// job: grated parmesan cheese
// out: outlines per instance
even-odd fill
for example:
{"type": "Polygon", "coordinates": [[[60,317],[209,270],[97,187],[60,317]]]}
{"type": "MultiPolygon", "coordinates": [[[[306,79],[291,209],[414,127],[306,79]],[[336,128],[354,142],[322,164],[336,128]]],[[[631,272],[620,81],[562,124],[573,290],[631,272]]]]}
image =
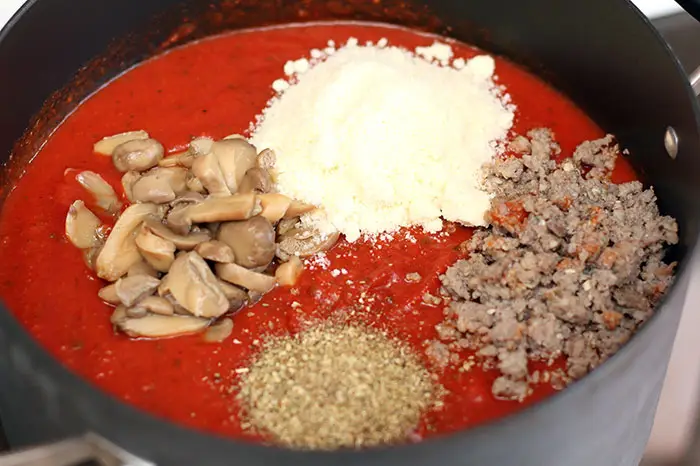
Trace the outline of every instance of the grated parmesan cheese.
{"type": "Polygon", "coordinates": [[[351,37],[345,45],[338,48],[332,40],[324,50],[313,49],[310,59],[291,60],[285,66],[286,79],[274,81],[273,88],[278,94],[269,104],[253,128],[251,142],[260,148],[271,148],[277,152],[278,191],[293,198],[322,207],[322,213],[301,220],[323,231],[340,230],[350,242],[364,234],[371,235],[395,231],[404,226],[419,225],[432,233],[442,229],[442,218],[470,225],[484,225],[484,214],[489,207],[490,197],[481,187],[481,167],[495,156],[513,123],[514,109],[503,89],[494,84],[495,63],[492,57],[483,55],[467,60],[460,58],[453,60],[453,49],[447,44],[437,42],[428,47],[420,47],[413,53],[390,45],[381,39],[378,46],[361,45],[351,37]]]}

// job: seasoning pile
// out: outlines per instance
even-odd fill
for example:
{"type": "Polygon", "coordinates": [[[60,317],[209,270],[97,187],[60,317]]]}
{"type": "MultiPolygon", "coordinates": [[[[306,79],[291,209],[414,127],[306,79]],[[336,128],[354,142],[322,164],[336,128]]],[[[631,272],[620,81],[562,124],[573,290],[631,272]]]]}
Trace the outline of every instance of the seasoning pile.
{"type": "Polygon", "coordinates": [[[436,328],[442,339],[455,349],[466,347],[477,350],[477,355],[487,361],[495,361],[501,375],[493,384],[494,396],[510,399],[522,399],[529,394],[529,382],[537,382],[535,374],[528,374],[528,359],[552,359],[564,354],[567,359],[566,376],[571,379],[580,378],[614,354],[653,313],[655,305],[671,284],[675,263],[663,263],[664,247],[678,242],[676,220],[660,215],[653,190],[644,188],[638,181],[615,185],[608,179],[620,151],[612,136],[580,144],[571,159],[558,164],[552,159],[560,150],[549,130],[537,129],[512,141],[513,149],[522,154],[522,158],[501,158],[487,168],[487,184],[496,196],[488,215],[490,229],[477,231],[465,247],[470,256],[450,267],[442,278],[443,289],[454,299],[446,311],[446,320],[436,328]]]}
{"type": "Polygon", "coordinates": [[[439,388],[406,343],[391,339],[378,330],[354,324],[322,323],[293,336],[269,340],[243,378],[239,397],[251,427],[271,436],[275,442],[293,448],[330,450],[347,447],[357,448],[395,443],[406,439],[412,430],[416,428],[423,413],[432,407],[439,398],[439,388]]]}

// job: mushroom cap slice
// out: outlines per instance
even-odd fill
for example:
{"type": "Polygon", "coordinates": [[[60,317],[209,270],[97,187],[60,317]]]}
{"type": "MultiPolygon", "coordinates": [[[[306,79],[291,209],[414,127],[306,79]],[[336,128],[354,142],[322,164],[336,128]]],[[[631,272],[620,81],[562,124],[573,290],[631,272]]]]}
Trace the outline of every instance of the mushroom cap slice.
{"type": "Polygon", "coordinates": [[[204,335],[204,340],[209,343],[218,343],[222,342],[232,334],[234,326],[234,322],[230,318],[225,318],[208,328],[204,335]]]}
{"type": "Polygon", "coordinates": [[[175,259],[176,246],[173,242],[163,238],[155,234],[148,226],[144,223],[135,239],[136,244],[141,254],[148,263],[156,270],[162,272],[167,273],[175,259]]]}
{"type": "Polygon", "coordinates": [[[136,183],[141,177],[141,173],[134,171],[127,171],[122,177],[121,181],[124,192],[127,198],[131,203],[135,202],[133,194],[133,187],[136,183]]]}
{"type": "Polygon", "coordinates": [[[86,207],[83,201],[77,199],[70,207],[66,217],[65,226],[66,236],[73,245],[80,249],[87,249],[98,246],[100,242],[99,233],[102,223],[99,218],[86,207]]]}
{"type": "Polygon", "coordinates": [[[192,171],[197,178],[211,195],[216,196],[230,196],[232,192],[227,185],[216,155],[213,152],[200,156],[195,159],[192,167],[192,171]]]}
{"type": "Polygon", "coordinates": [[[266,194],[259,194],[258,197],[261,203],[262,209],[260,216],[264,217],[272,223],[276,223],[286,217],[288,211],[292,203],[292,199],[284,195],[277,193],[268,193],[266,194]]]}
{"type": "Polygon", "coordinates": [[[290,218],[299,217],[310,212],[314,211],[317,207],[313,205],[304,203],[300,201],[296,200],[292,200],[290,205],[286,213],[284,218],[290,218]]]}
{"type": "Polygon", "coordinates": [[[233,251],[226,243],[216,240],[212,240],[198,244],[195,250],[196,252],[205,259],[215,262],[224,263],[230,263],[235,261],[235,256],[233,251]]]}
{"type": "Polygon", "coordinates": [[[99,174],[91,171],[83,171],[76,176],[76,180],[89,192],[92,194],[98,206],[108,213],[114,214],[118,212],[122,205],[111,185],[104,180],[99,174]]]}
{"type": "Polygon", "coordinates": [[[216,157],[229,190],[233,193],[237,192],[240,185],[247,171],[255,166],[257,157],[257,152],[255,147],[242,138],[236,138],[232,139],[226,139],[214,142],[211,147],[211,151],[216,157]]]}
{"type": "Polygon", "coordinates": [[[274,258],[276,249],[274,228],[269,220],[260,215],[244,221],[223,223],[220,227],[217,238],[232,248],[235,258],[235,262],[243,267],[250,268],[266,267],[274,258]]]}
{"type": "Polygon", "coordinates": [[[145,297],[152,294],[158,287],[161,283],[159,279],[146,275],[140,275],[136,276],[124,277],[115,282],[115,289],[117,296],[122,304],[128,307],[132,306],[145,297]]]}
{"type": "Polygon", "coordinates": [[[261,293],[266,293],[270,291],[276,286],[277,282],[275,277],[252,271],[240,266],[236,264],[216,264],[215,267],[217,275],[219,278],[235,285],[241,286],[249,290],[261,293]]]}
{"type": "Polygon", "coordinates": [[[193,250],[197,245],[211,239],[211,235],[209,231],[205,229],[196,231],[192,231],[186,235],[181,235],[174,232],[166,226],[161,223],[157,218],[148,218],[145,222],[146,226],[156,235],[175,244],[177,249],[187,251],[193,250]]]}
{"type": "Polygon", "coordinates": [[[112,154],[113,165],[121,172],[134,171],[142,172],[154,167],[163,159],[165,151],[162,145],[155,139],[150,138],[146,139],[138,139],[129,141],[119,145],[114,150],[112,154]]]}
{"type": "Polygon", "coordinates": [[[210,323],[210,319],[204,319],[191,316],[178,316],[180,315],[167,316],[152,314],[139,318],[126,318],[119,320],[116,325],[121,331],[134,338],[162,338],[179,336],[198,333],[206,329],[210,323]]]}
{"type": "Polygon", "coordinates": [[[117,293],[115,284],[111,284],[104,287],[99,290],[98,295],[103,301],[109,304],[116,305],[122,304],[121,303],[120,299],[117,293]]]}
{"type": "Polygon", "coordinates": [[[266,169],[257,167],[251,167],[246,173],[239,186],[239,193],[244,194],[253,192],[256,193],[270,193],[273,189],[273,182],[269,173],[266,169]]]}
{"type": "Polygon", "coordinates": [[[278,238],[277,255],[282,260],[288,260],[293,256],[304,258],[310,257],[320,252],[326,251],[332,248],[337,242],[340,236],[340,232],[334,232],[327,235],[323,235],[318,231],[297,226],[287,231],[278,238]]]}
{"type": "Polygon", "coordinates": [[[118,219],[97,258],[95,262],[95,267],[98,277],[113,282],[125,275],[133,265],[143,260],[142,259],[135,242],[135,237],[137,230],[145,219],[158,213],[158,207],[152,204],[135,204],[128,207],[118,219]]]}
{"type": "Polygon", "coordinates": [[[299,257],[295,256],[291,256],[288,262],[283,263],[276,269],[275,277],[280,285],[290,287],[296,284],[303,271],[304,267],[303,263],[299,257]]]}
{"type": "Polygon", "coordinates": [[[135,307],[140,308],[155,314],[168,316],[175,314],[173,306],[168,299],[158,296],[147,296],[139,301],[135,307]]]}
{"type": "Polygon", "coordinates": [[[141,260],[130,267],[127,273],[126,277],[141,276],[148,276],[156,278],[159,278],[159,272],[151,265],[145,260],[141,260]]]}
{"type": "Polygon", "coordinates": [[[112,136],[106,137],[94,144],[93,149],[95,153],[106,156],[112,156],[115,148],[124,143],[134,140],[138,140],[149,139],[149,134],[145,131],[139,130],[137,131],[131,131],[118,134],[112,136]]]}
{"type": "Polygon", "coordinates": [[[205,155],[210,153],[214,140],[208,137],[199,137],[192,140],[189,145],[189,152],[196,156],[200,156],[205,155]]]}
{"type": "Polygon", "coordinates": [[[169,272],[164,278],[159,291],[160,296],[171,294],[179,304],[192,314],[198,317],[214,318],[219,317],[228,311],[229,302],[219,286],[218,281],[207,264],[201,256],[195,252],[179,254],[169,272]]]}
{"type": "Polygon", "coordinates": [[[268,170],[272,170],[276,165],[277,158],[275,152],[271,149],[265,149],[258,154],[256,161],[256,165],[261,168],[268,170]]]}
{"type": "Polygon", "coordinates": [[[158,166],[166,168],[174,167],[178,167],[191,168],[194,161],[195,156],[190,150],[182,152],[176,153],[166,156],[158,162],[158,166]]]}
{"type": "Polygon", "coordinates": [[[222,290],[229,301],[230,305],[229,308],[229,312],[235,312],[241,309],[248,301],[248,293],[240,287],[233,285],[223,280],[219,279],[219,285],[222,290]]]}
{"type": "Polygon", "coordinates": [[[223,197],[211,197],[198,204],[188,206],[180,214],[184,220],[190,224],[195,223],[210,223],[243,220],[248,219],[258,214],[261,210],[260,202],[254,194],[242,194],[223,197]]]}
{"type": "Polygon", "coordinates": [[[158,204],[168,203],[174,200],[178,194],[185,192],[187,189],[186,181],[187,177],[187,170],[183,168],[179,167],[166,168],[162,167],[156,167],[143,175],[131,185],[131,194],[130,199],[134,202],[152,202],[158,204]]]}

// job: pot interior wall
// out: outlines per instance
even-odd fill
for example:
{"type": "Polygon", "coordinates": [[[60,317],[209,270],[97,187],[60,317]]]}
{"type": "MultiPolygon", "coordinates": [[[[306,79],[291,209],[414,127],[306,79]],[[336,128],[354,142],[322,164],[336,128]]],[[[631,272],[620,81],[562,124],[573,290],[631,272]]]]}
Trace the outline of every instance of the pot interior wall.
{"type": "MultiPolygon", "coordinates": [[[[657,190],[663,211],[678,218],[682,240],[674,254],[685,263],[698,237],[700,185],[700,146],[695,104],[680,71],[663,44],[625,0],[591,0],[583,2],[496,0],[468,1],[432,0],[410,7],[397,0],[377,2],[370,0],[338,1],[226,0],[213,6],[204,1],[191,1],[181,6],[177,0],[72,0],[70,11],[63,0],[35,0],[0,37],[0,100],[0,144],[5,162],[16,140],[13,159],[2,175],[2,185],[8,187],[57,124],[85,97],[111,78],[152,54],[210,34],[232,29],[303,20],[350,19],[392,22],[440,33],[475,44],[528,67],[566,93],[631,151],[633,164],[657,190]],[[674,161],[664,153],[663,137],[668,125],[677,129],[681,142],[679,157],[674,161]]],[[[9,347],[7,364],[0,362],[0,375],[9,388],[0,387],[0,408],[6,417],[11,442],[26,444],[95,429],[144,456],[168,464],[201,464],[201,457],[214,451],[210,464],[227,464],[232,454],[248,465],[298,461],[308,464],[328,464],[327,456],[301,455],[226,442],[162,423],[103,396],[61,369],[12,323],[5,310],[0,310],[0,348],[9,347]],[[28,419],[27,406],[43,406],[42,414],[28,419]]],[[[387,464],[388,457],[407,465],[426,462],[461,463],[468,454],[478,464],[561,465],[553,449],[543,448],[539,458],[524,456],[524,462],[504,463],[502,443],[511,441],[513,432],[521,432],[511,454],[524,454],[526,446],[578,425],[567,404],[607,418],[600,399],[619,396],[621,388],[643,383],[653,388],[635,403],[621,405],[620,425],[627,425],[636,450],[624,452],[627,444],[598,438],[595,428],[577,448],[592,455],[566,464],[631,464],[641,452],[636,445],[645,439],[677,323],[679,294],[685,291],[676,286],[663,319],[655,318],[622,352],[598,371],[554,399],[485,430],[463,433],[441,443],[429,443],[407,450],[385,452],[372,456],[344,454],[333,457],[334,464],[387,464]],[[658,367],[649,367],[641,361],[645,350],[654,352],[658,367]],[[626,455],[632,462],[605,463],[594,459],[626,455]],[[613,454],[589,447],[599,444],[616,450],[613,454]],[[633,406],[645,405],[636,415],[633,406]],[[638,416],[636,423],[625,417],[638,416]],[[652,340],[659,348],[649,349],[652,340]]]]}

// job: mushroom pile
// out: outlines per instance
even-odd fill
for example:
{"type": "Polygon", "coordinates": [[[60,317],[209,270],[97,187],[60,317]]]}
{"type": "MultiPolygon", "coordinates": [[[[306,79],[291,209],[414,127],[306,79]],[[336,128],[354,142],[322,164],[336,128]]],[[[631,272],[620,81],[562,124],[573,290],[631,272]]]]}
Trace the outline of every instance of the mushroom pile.
{"type": "Polygon", "coordinates": [[[112,158],[114,166],[121,172],[124,193],[130,203],[125,209],[115,191],[100,175],[85,170],[75,177],[95,199],[95,205],[116,220],[110,231],[82,200],[76,200],[68,211],[65,227],[69,241],[82,251],[88,265],[100,278],[110,283],[98,292],[102,300],[116,307],[111,319],[115,328],[134,338],[163,338],[206,331],[205,338],[210,341],[221,341],[231,333],[233,323],[227,316],[257,302],[277,285],[293,286],[304,268],[302,260],[332,247],[339,238],[339,233],[323,234],[301,222],[301,216],[314,213],[315,206],[302,203],[275,192],[275,154],[269,149],[259,152],[241,136],[231,136],[219,141],[203,137],[192,140],[186,151],[166,156],[163,145],[142,130],[108,137],[95,144],[94,152],[112,158]]]}

